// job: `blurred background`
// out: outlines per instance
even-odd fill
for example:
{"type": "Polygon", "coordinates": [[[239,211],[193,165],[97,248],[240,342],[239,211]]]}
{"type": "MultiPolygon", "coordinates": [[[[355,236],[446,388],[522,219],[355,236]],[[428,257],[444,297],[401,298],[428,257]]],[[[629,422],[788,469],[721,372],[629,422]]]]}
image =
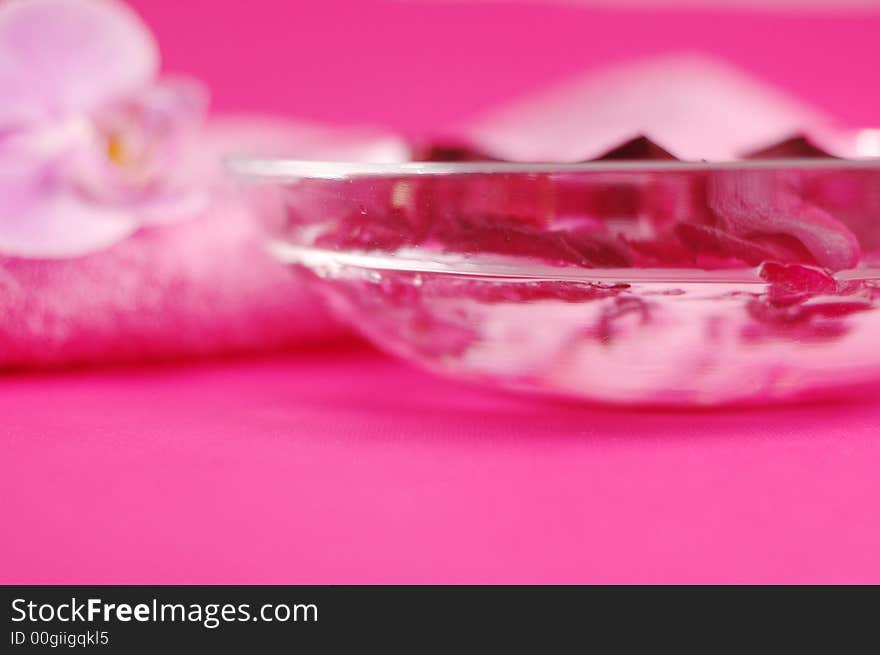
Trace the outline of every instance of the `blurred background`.
{"type": "Polygon", "coordinates": [[[129,0],[157,33],[168,72],[186,72],[203,78],[213,91],[213,109],[277,113],[338,124],[374,123],[420,135],[450,127],[476,113],[571,75],[638,57],[673,52],[699,52],[719,56],[769,82],[776,83],[851,126],[880,125],[880,3],[875,0],[607,0],[534,0],[530,1],[403,0],[129,0]]]}

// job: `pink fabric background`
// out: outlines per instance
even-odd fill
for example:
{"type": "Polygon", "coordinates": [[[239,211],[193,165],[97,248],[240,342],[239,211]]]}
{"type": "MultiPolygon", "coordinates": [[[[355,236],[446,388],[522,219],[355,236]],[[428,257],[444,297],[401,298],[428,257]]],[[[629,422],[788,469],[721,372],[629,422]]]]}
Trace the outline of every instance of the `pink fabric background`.
{"type": "MultiPolygon", "coordinates": [[[[622,411],[525,399],[433,378],[363,348],[292,353],[287,357],[201,364],[33,374],[0,378],[0,583],[668,582],[880,582],[880,390],[850,402],[711,412],[622,411]]],[[[217,109],[271,110],[335,122],[379,122],[418,133],[435,129],[545,81],[627,56],[686,49],[720,54],[854,124],[880,124],[879,15],[597,11],[545,4],[516,6],[334,1],[172,2],[141,0],[134,3],[159,34],[170,70],[200,74],[214,87],[217,109]]]]}

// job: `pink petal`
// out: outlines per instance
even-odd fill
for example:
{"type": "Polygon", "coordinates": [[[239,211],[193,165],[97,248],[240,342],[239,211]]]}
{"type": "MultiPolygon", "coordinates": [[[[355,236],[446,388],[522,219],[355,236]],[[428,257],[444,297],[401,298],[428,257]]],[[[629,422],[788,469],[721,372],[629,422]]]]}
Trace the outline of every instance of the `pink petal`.
{"type": "Polygon", "coordinates": [[[0,104],[0,128],[90,111],[106,102],[120,97],[142,86],[153,78],[158,68],[158,49],[150,33],[136,14],[124,4],[107,0],[10,0],[0,5],[0,93],[4,101],[0,104]]]}
{"type": "Polygon", "coordinates": [[[165,205],[172,196],[192,196],[191,189],[201,181],[189,179],[182,173],[185,160],[197,145],[197,137],[207,106],[207,93],[199,83],[185,79],[163,81],[121,101],[108,105],[94,115],[95,133],[90,147],[81,149],[72,167],[71,181],[92,200],[108,204],[145,207],[157,201],[165,205]],[[121,152],[115,157],[108,155],[113,143],[121,152]]]}
{"type": "Polygon", "coordinates": [[[5,173],[0,179],[0,254],[28,258],[63,258],[74,257],[101,250],[133,233],[137,226],[132,214],[111,208],[86,204],[75,194],[58,187],[45,188],[37,181],[23,176],[13,176],[5,173]]]}
{"type": "Polygon", "coordinates": [[[772,171],[717,171],[710,175],[707,190],[707,202],[716,215],[722,229],[734,235],[754,241],[784,237],[794,237],[806,248],[818,264],[834,271],[855,267],[862,253],[859,241],[847,226],[822,209],[804,200],[802,191],[803,173],[797,170],[773,172],[772,171]]]}
{"type": "Polygon", "coordinates": [[[800,264],[789,264],[769,261],[763,263],[758,271],[761,278],[788,291],[802,291],[812,293],[831,293],[836,291],[838,287],[836,279],[824,270],[819,268],[800,264]]]}

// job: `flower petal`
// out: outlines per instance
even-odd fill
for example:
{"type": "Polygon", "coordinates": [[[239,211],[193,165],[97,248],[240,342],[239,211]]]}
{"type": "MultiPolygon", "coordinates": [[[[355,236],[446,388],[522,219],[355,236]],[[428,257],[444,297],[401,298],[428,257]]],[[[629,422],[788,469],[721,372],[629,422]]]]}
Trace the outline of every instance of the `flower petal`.
{"type": "Polygon", "coordinates": [[[158,71],[158,48],[152,36],[134,11],[121,3],[110,0],[10,0],[0,5],[0,93],[4,101],[0,105],[0,131],[37,121],[76,114],[96,108],[105,102],[123,96],[151,80],[158,71]]]}
{"type": "Polygon", "coordinates": [[[861,255],[860,241],[846,225],[821,208],[806,201],[802,189],[804,182],[803,173],[797,170],[769,171],[731,170],[713,172],[709,177],[707,188],[707,203],[716,215],[722,229],[734,235],[757,241],[762,237],[772,239],[781,236],[793,237],[803,245],[819,265],[835,271],[851,268],[857,265],[861,255]]]}
{"type": "Polygon", "coordinates": [[[183,175],[183,163],[197,145],[196,140],[207,105],[207,92],[195,81],[181,79],[162,81],[118,102],[108,104],[94,115],[94,126],[91,146],[79,150],[71,178],[90,199],[116,205],[145,205],[160,197],[187,192],[187,188],[199,182],[183,175]]]}
{"type": "Polygon", "coordinates": [[[0,180],[0,255],[47,259],[75,257],[103,249],[133,233],[138,227],[132,213],[88,204],[72,192],[58,187],[45,188],[38,180],[22,175],[12,176],[6,172],[0,180]]]}

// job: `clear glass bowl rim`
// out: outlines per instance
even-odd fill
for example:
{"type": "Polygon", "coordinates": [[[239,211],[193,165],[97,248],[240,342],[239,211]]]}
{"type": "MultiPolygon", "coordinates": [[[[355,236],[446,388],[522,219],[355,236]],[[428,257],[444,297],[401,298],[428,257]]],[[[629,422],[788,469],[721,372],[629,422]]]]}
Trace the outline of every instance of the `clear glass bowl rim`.
{"type": "Polygon", "coordinates": [[[700,161],[658,160],[594,161],[579,163],[464,162],[413,162],[391,163],[300,160],[281,158],[235,157],[225,158],[226,169],[243,180],[258,182],[279,182],[306,179],[346,179],[354,177],[392,177],[418,175],[493,174],[516,174],[627,173],[645,173],[753,170],[784,171],[818,169],[822,170],[843,169],[880,171],[880,158],[848,159],[827,157],[809,158],[779,158],[712,162],[700,161]]]}

